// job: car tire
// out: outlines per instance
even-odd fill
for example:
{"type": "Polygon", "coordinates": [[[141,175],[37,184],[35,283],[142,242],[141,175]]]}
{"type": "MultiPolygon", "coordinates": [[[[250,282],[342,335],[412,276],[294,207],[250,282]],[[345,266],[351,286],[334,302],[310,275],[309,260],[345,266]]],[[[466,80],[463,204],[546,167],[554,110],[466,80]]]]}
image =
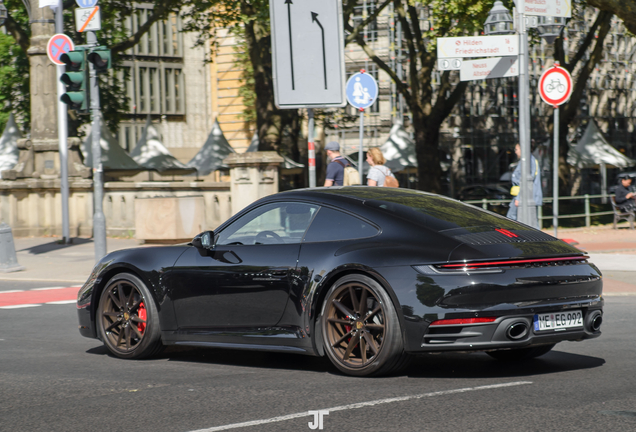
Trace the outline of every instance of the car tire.
{"type": "Polygon", "coordinates": [[[323,304],[321,322],[325,353],[334,365],[343,373],[353,376],[374,376],[395,373],[407,365],[409,358],[404,352],[401,325],[395,308],[389,296],[379,283],[369,277],[362,275],[348,275],[338,280],[330,289],[323,304]]]}
{"type": "Polygon", "coordinates": [[[138,359],[150,357],[157,354],[163,347],[161,340],[158,312],[153,297],[141,279],[131,273],[120,273],[109,280],[101,294],[96,316],[99,337],[110,352],[117,357],[129,359],[138,359]]]}
{"type": "Polygon", "coordinates": [[[556,344],[550,344],[548,345],[542,345],[534,347],[516,349],[495,351],[487,352],[488,355],[500,361],[520,361],[535,358],[546,354],[553,349],[556,344]]]}

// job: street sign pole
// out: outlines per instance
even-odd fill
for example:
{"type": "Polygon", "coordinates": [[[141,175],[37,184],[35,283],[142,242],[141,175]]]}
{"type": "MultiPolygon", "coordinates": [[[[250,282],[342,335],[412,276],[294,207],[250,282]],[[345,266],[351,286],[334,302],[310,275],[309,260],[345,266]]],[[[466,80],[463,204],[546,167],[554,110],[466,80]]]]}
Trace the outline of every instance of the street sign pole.
{"type": "Polygon", "coordinates": [[[559,106],[567,101],[571,95],[572,91],[572,78],[567,70],[559,66],[558,62],[555,62],[554,66],[544,71],[539,81],[539,93],[542,99],[547,103],[553,106],[554,110],[554,121],[553,126],[554,130],[553,143],[553,225],[555,238],[558,233],[559,197],[558,193],[559,169],[559,106]]]}
{"type": "Polygon", "coordinates": [[[316,188],[316,166],[314,136],[314,112],[312,108],[308,108],[308,159],[309,181],[309,188],[316,188]]]}
{"type": "MultiPolygon", "coordinates": [[[[61,97],[65,92],[65,86],[60,79],[65,72],[65,65],[57,65],[57,93],[58,134],[58,146],[60,158],[61,199],[62,215],[62,240],[64,244],[70,244],[69,213],[69,192],[68,169],[68,150],[67,139],[68,135],[67,112],[67,105],[61,101],[61,97]]],[[[63,24],[63,1],[59,0],[55,13],[55,26],[57,35],[64,33],[63,24]]]]}
{"type": "MultiPolygon", "coordinates": [[[[101,159],[101,112],[99,94],[98,80],[95,66],[92,62],[88,62],[90,77],[90,106],[92,121],[92,147],[93,167],[94,201],[93,228],[93,234],[95,245],[95,258],[96,262],[106,255],[107,251],[106,240],[106,225],[105,216],[103,212],[103,169],[101,159]]],[[[87,31],[87,45],[98,46],[96,35],[93,31],[87,31]]]]}
{"type": "Polygon", "coordinates": [[[378,97],[379,91],[378,85],[374,78],[363,69],[358,73],[352,75],[349,79],[346,86],[346,96],[349,104],[360,111],[360,139],[358,163],[360,184],[362,184],[363,176],[363,164],[364,166],[363,153],[364,125],[364,110],[372,105],[378,97]]]}
{"type": "Polygon", "coordinates": [[[553,168],[553,220],[554,236],[557,237],[558,233],[559,196],[558,186],[559,176],[558,174],[559,170],[559,109],[558,105],[554,107],[554,129],[553,168]]]}
{"type": "Polygon", "coordinates": [[[360,108],[360,120],[359,143],[359,151],[358,160],[359,176],[360,184],[363,185],[363,167],[364,163],[363,156],[363,152],[364,130],[364,108],[360,108]]]}
{"type": "Polygon", "coordinates": [[[518,15],[519,37],[519,101],[519,141],[521,153],[521,182],[520,187],[521,203],[518,213],[518,220],[527,225],[538,228],[537,212],[536,205],[533,198],[533,187],[531,153],[531,140],[529,102],[529,75],[528,35],[525,23],[525,18],[522,10],[518,15]]]}

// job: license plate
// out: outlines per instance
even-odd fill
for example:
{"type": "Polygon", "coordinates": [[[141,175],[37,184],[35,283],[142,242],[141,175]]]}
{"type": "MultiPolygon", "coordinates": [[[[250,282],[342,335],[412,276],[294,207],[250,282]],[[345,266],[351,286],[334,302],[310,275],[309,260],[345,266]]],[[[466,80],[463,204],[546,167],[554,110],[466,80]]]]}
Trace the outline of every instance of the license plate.
{"type": "Polygon", "coordinates": [[[553,331],[563,330],[571,328],[579,328],[583,327],[583,323],[582,312],[578,310],[573,310],[573,311],[538,314],[534,316],[534,331],[538,331],[555,330],[553,331]]]}

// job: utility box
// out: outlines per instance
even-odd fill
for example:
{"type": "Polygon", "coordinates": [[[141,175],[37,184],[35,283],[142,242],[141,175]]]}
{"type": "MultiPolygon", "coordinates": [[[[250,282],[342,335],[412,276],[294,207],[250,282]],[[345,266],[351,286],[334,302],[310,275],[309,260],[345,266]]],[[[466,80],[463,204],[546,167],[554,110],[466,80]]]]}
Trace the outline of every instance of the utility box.
{"type": "Polygon", "coordinates": [[[135,198],[135,217],[136,239],[148,243],[173,243],[189,241],[204,230],[205,214],[204,196],[196,196],[174,197],[135,198]]]}

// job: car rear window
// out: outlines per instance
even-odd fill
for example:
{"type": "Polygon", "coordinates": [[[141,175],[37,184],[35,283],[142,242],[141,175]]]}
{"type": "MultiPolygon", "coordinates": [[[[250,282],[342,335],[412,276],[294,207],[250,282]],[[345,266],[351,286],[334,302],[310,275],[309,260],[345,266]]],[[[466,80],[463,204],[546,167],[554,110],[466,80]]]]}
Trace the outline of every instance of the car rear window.
{"type": "Polygon", "coordinates": [[[376,227],[361,219],[343,212],[326,207],[321,207],[311,224],[305,236],[303,242],[316,242],[346,240],[366,238],[374,236],[380,232],[376,227]]]}
{"type": "Polygon", "coordinates": [[[339,191],[343,195],[349,195],[364,200],[365,205],[392,213],[405,219],[422,224],[438,232],[462,228],[469,232],[479,232],[489,230],[493,228],[514,229],[527,229],[526,227],[516,222],[497,214],[486,211],[472,205],[467,204],[445,197],[417,191],[405,190],[394,190],[389,193],[378,188],[350,188],[339,191]]]}

